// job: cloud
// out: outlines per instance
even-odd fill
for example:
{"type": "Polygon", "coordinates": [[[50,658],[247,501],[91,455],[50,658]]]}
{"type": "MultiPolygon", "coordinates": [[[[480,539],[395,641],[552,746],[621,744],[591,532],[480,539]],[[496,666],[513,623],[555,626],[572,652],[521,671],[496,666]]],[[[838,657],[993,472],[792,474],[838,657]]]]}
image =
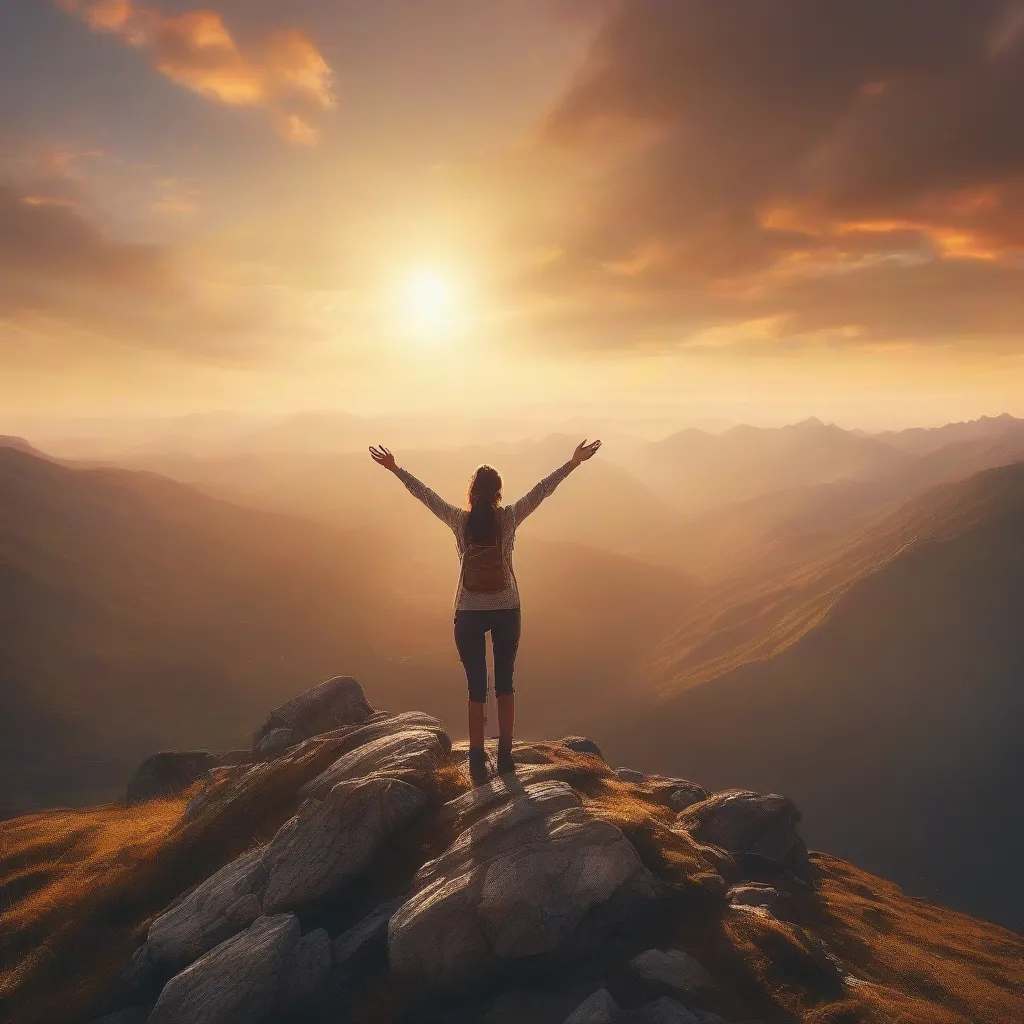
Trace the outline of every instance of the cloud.
{"type": "Polygon", "coordinates": [[[75,205],[63,200],[49,201],[13,185],[0,183],[0,329],[0,350],[10,355],[9,338],[36,337],[40,351],[55,351],[70,359],[86,358],[102,350],[131,348],[195,359],[246,363],[263,358],[270,352],[286,349],[310,334],[308,327],[293,320],[280,291],[252,281],[236,281],[193,253],[185,255],[168,246],[121,241],[107,234],[75,205]]]}
{"type": "Polygon", "coordinates": [[[57,0],[58,5],[80,17],[93,31],[114,34],[133,47],[148,51],[156,68],[169,79],[211,101],[228,106],[267,109],[278,132],[291,142],[315,146],[319,135],[309,119],[335,107],[330,66],[305,34],[295,29],[277,31],[243,49],[214,10],[193,10],[171,15],[154,6],[139,4],[132,0],[57,0]]]}
{"type": "Polygon", "coordinates": [[[541,147],[577,156],[580,188],[556,240],[565,257],[544,271],[548,282],[584,290],[599,304],[606,288],[676,325],[678,336],[719,327],[719,318],[818,331],[834,328],[854,345],[890,334],[920,339],[957,334],[973,345],[986,333],[1008,338],[1024,292],[1024,4],[999,0],[774,0],[742,5],[709,0],[609,0],[588,54],[542,124],[541,147]]]}

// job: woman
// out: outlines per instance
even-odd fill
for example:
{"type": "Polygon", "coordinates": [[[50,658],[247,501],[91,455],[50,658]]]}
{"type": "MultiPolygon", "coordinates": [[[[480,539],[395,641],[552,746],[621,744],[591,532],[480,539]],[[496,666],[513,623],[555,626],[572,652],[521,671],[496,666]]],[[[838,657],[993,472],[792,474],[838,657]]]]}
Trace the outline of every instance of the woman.
{"type": "Polygon", "coordinates": [[[469,691],[468,719],[470,775],[475,785],[487,780],[487,765],[484,746],[484,717],[487,694],[485,635],[491,633],[499,724],[498,771],[502,774],[515,771],[511,753],[514,723],[513,669],[520,636],[520,599],[511,559],[516,529],[577,465],[591,458],[601,446],[600,439],[588,444],[586,439],[578,445],[571,458],[512,505],[502,506],[502,479],[497,470],[487,464],[478,467],[469,483],[468,510],[453,506],[395,462],[393,454],[383,446],[369,448],[373,460],[399,477],[407,489],[453,530],[462,569],[455,595],[454,635],[459,655],[466,672],[469,691]]]}

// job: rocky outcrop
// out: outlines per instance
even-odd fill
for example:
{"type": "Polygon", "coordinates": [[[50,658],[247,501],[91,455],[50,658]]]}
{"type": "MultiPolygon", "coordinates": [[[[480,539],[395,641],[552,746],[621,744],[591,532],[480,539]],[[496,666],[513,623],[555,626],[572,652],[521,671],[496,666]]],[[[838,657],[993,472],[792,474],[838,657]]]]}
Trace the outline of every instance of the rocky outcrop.
{"type": "Polygon", "coordinates": [[[523,794],[470,827],[441,857],[425,866],[417,876],[420,888],[392,917],[389,927],[389,963],[394,976],[434,989],[449,989],[504,962],[553,952],[571,944],[586,920],[588,941],[594,941],[606,926],[624,919],[659,894],[657,881],[640,861],[634,848],[616,826],[587,814],[565,784],[549,783],[527,788],[523,794]],[[605,916],[595,912],[602,907],[612,911],[605,916]]]}
{"type": "Polygon", "coordinates": [[[343,726],[361,723],[374,712],[367,699],[360,684],[351,676],[336,676],[306,691],[272,711],[265,722],[253,735],[253,748],[266,756],[275,753],[312,736],[343,726]],[[267,749],[260,749],[265,740],[269,745],[267,749]]]}
{"type": "Polygon", "coordinates": [[[810,882],[810,868],[806,847],[797,831],[800,813],[791,800],[778,794],[763,794],[742,790],[731,790],[717,793],[681,812],[677,818],[677,826],[683,828],[699,841],[714,844],[735,855],[754,857],[785,868],[805,882],[810,882]]]}
{"type": "Polygon", "coordinates": [[[305,785],[299,794],[303,798],[312,797],[323,798],[337,783],[378,773],[405,771],[433,770],[441,763],[447,752],[438,732],[432,729],[409,729],[386,735],[362,744],[343,756],[318,776],[305,785]]]}
{"type": "Polygon", "coordinates": [[[322,800],[311,798],[303,803],[297,815],[283,826],[270,844],[266,854],[268,877],[263,899],[267,913],[299,908],[327,895],[361,871],[402,826],[425,805],[426,797],[419,789],[400,781],[382,776],[336,783],[322,800]]]}
{"type": "Polygon", "coordinates": [[[188,789],[192,784],[206,775],[209,770],[221,763],[218,755],[207,750],[175,751],[169,750],[156,753],[143,761],[127,784],[126,801],[131,805],[154,799],[176,796],[188,789]]]}
{"type": "Polygon", "coordinates": [[[283,1000],[287,987],[287,973],[301,937],[298,919],[292,914],[260,918],[247,929],[222,943],[170,980],[163,989],[147,1024],[258,1024],[267,1020],[283,1000]]]}
{"type": "Polygon", "coordinates": [[[701,989],[714,987],[715,981],[711,974],[692,956],[682,951],[673,949],[665,951],[658,949],[651,949],[630,960],[630,966],[637,975],[647,981],[666,986],[678,992],[691,993],[701,989]]]}
{"type": "Polygon", "coordinates": [[[505,1024],[527,1019],[546,1024],[722,1024],[707,1005],[726,998],[712,962],[706,966],[682,950],[637,945],[652,911],[715,905],[720,929],[761,950],[782,942],[785,953],[833,980],[837,969],[804,933],[767,913],[788,904],[787,883],[805,851],[795,828],[800,815],[786,798],[740,791],[713,794],[686,780],[607,768],[594,741],[580,737],[517,746],[517,771],[465,790],[452,771],[465,757],[464,745],[454,749],[439,720],[420,712],[375,713],[351,677],[336,677],[274,711],[254,738],[255,752],[235,752],[210,774],[208,787],[190,802],[177,828],[206,842],[227,827],[260,843],[224,864],[156,915],[125,976],[120,998],[136,1016],[154,1002],[150,1024],[256,1024],[293,1019],[348,1019],[365,977],[387,977],[404,992],[456,1006],[453,1019],[505,1024]],[[599,950],[617,933],[623,936],[622,952],[607,974],[570,974],[599,950]],[[481,1006],[477,981],[525,977],[540,964],[550,983],[505,988],[481,1006]],[[479,1001],[461,1017],[455,992],[466,983],[479,1001]],[[766,864],[776,865],[772,887],[758,881],[766,864]],[[758,873],[743,873],[744,857],[758,861],[758,873]]]}
{"type": "Polygon", "coordinates": [[[604,757],[598,744],[593,740],[589,738],[581,736],[568,736],[561,739],[559,743],[568,749],[578,753],[592,755],[603,761],[604,757]]]}
{"type": "Polygon", "coordinates": [[[158,917],[149,928],[145,950],[146,958],[165,969],[176,970],[190,964],[216,945],[252,924],[262,913],[262,906],[256,892],[261,889],[266,873],[264,862],[266,848],[260,846],[226,865],[158,917]]]}
{"type": "Polygon", "coordinates": [[[694,783],[680,780],[674,780],[674,784],[668,800],[670,806],[674,811],[680,812],[708,798],[709,794],[704,788],[694,783]]]}

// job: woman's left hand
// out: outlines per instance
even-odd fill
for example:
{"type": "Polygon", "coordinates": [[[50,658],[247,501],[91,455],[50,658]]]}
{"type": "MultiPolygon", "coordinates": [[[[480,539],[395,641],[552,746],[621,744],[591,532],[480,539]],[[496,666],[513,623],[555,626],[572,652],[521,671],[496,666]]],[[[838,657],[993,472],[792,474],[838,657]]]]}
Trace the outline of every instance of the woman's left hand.
{"type": "Polygon", "coordinates": [[[601,440],[596,440],[589,443],[584,439],[575,450],[571,460],[576,465],[591,458],[597,452],[601,445],[601,440]]]}
{"type": "Polygon", "coordinates": [[[394,472],[397,468],[394,455],[383,445],[375,447],[370,445],[369,450],[374,462],[388,470],[394,472]]]}

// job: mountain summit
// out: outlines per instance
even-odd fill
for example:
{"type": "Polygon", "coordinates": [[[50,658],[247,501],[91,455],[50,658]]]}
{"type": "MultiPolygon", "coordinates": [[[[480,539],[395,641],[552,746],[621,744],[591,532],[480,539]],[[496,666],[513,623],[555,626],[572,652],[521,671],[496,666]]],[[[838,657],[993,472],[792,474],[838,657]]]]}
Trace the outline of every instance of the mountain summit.
{"type": "Polygon", "coordinates": [[[1021,940],[1009,932],[905,897],[897,887],[831,857],[808,853],[798,831],[800,812],[786,796],[739,790],[709,793],[693,782],[608,767],[595,742],[579,737],[515,745],[516,772],[467,790],[464,747],[452,744],[439,721],[418,711],[394,714],[374,710],[353,677],[334,677],[276,708],[254,734],[252,748],[225,753],[165,752],[145,762],[129,785],[130,805],[37,815],[4,824],[0,877],[8,905],[0,920],[7,955],[0,981],[0,1008],[9,1024],[100,1024],[295,1024],[336,1021],[457,1024],[712,1024],[768,1022],[950,1024],[1006,1021],[1019,1018],[1021,940]]]}

